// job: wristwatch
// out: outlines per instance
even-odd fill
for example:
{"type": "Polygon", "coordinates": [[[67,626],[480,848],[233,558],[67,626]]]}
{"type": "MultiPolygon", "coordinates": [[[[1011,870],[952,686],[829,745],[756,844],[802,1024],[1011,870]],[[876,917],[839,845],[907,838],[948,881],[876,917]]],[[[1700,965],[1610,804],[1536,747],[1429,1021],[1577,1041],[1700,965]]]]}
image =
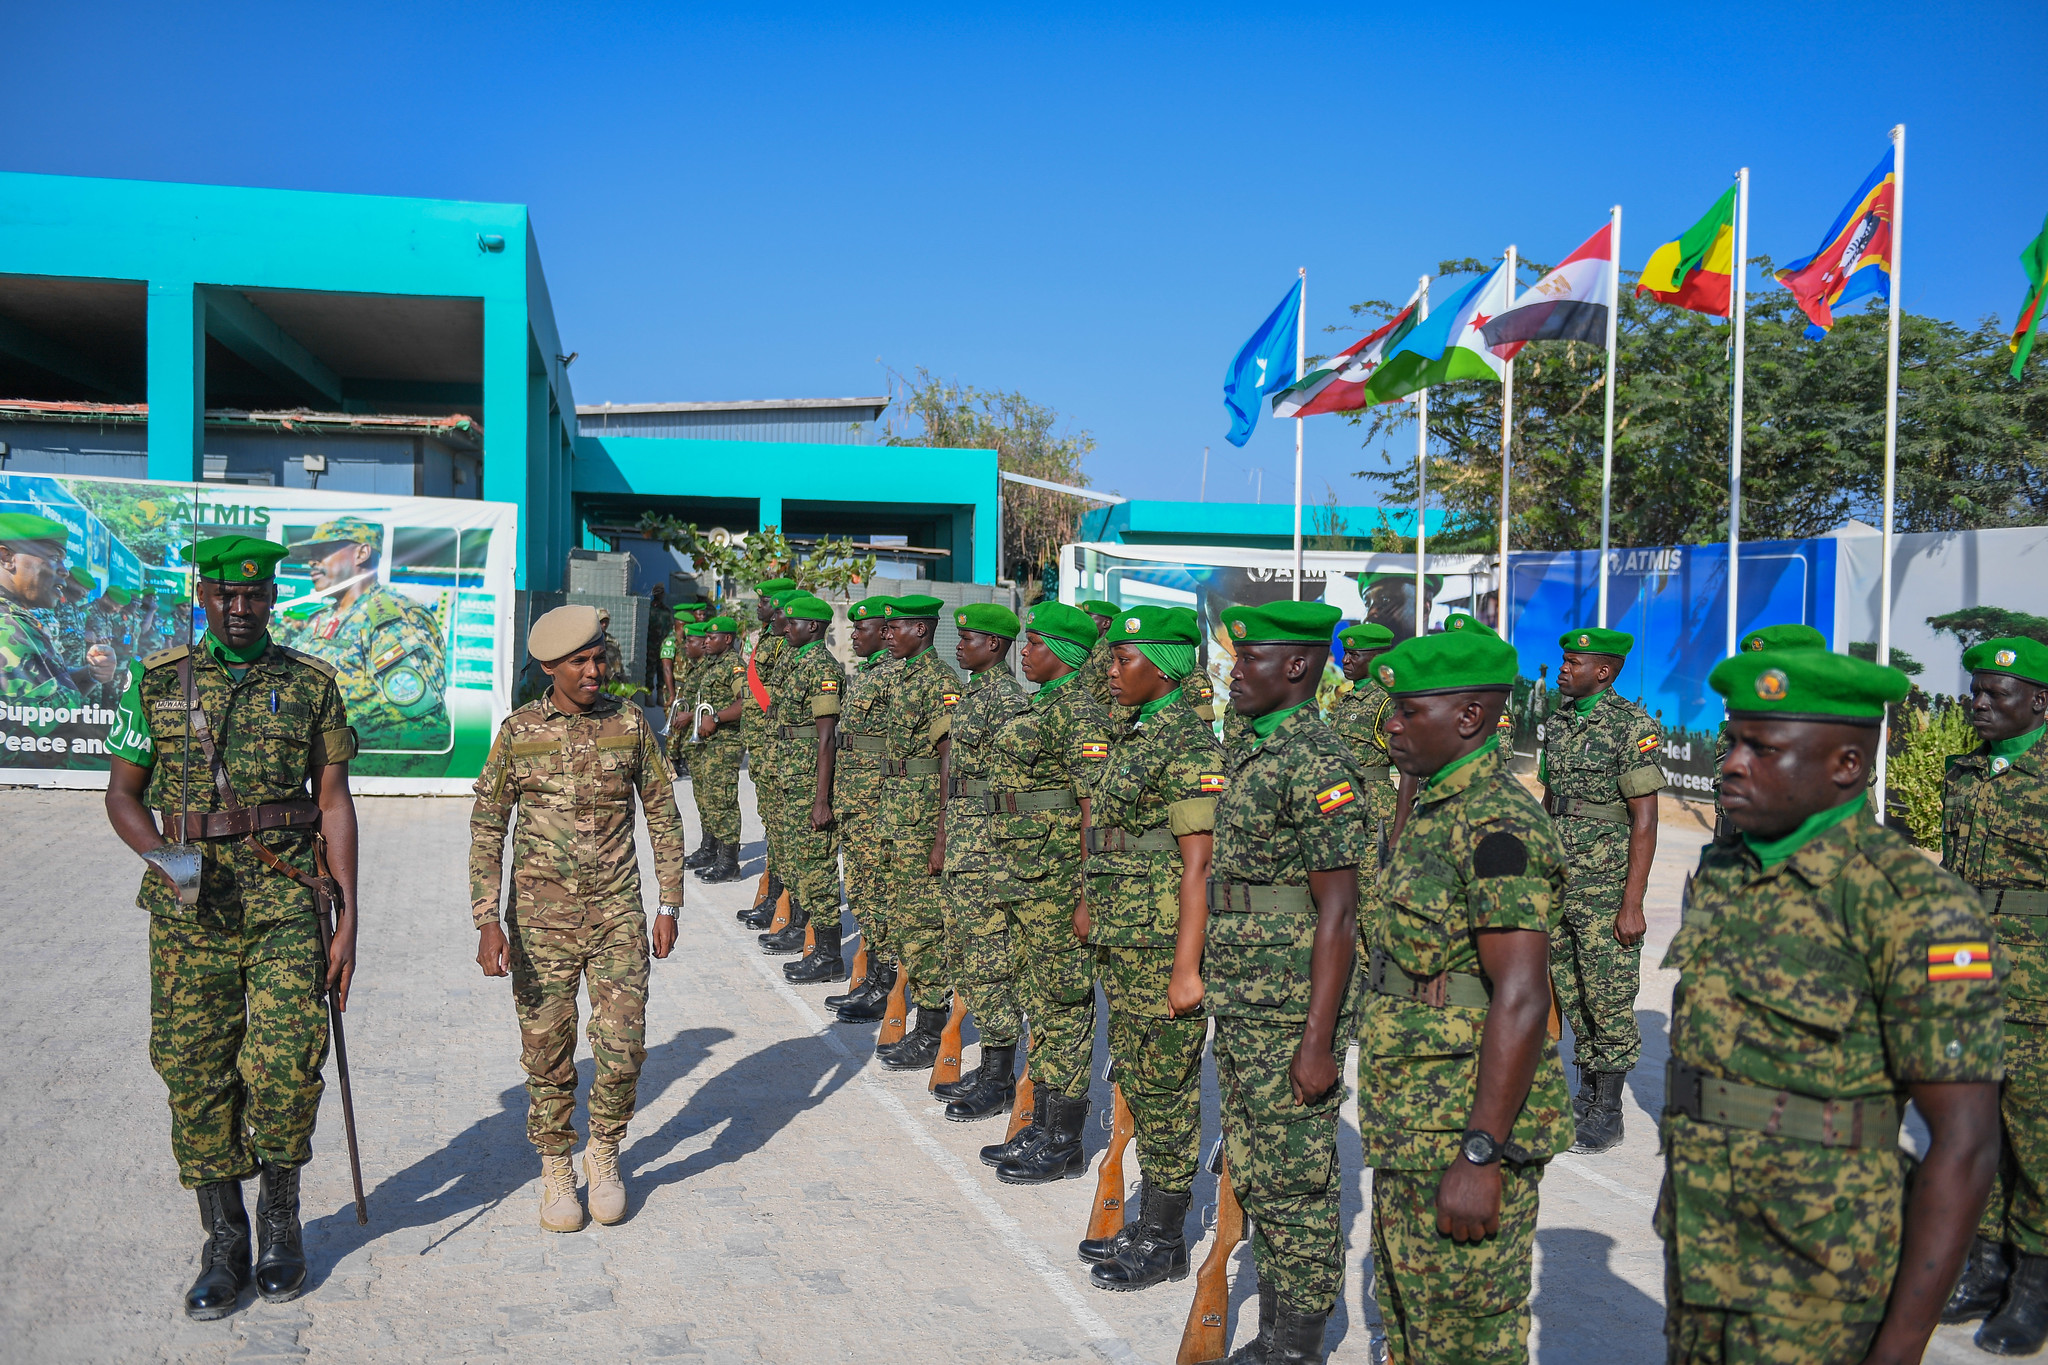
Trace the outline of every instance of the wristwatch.
{"type": "Polygon", "coordinates": [[[1461,1155],[1474,1165],[1485,1166],[1501,1159],[1501,1144],[1488,1133],[1478,1129],[1469,1129],[1461,1137],[1461,1155]]]}
{"type": "Polygon", "coordinates": [[[680,907],[678,906],[665,904],[658,907],[657,915],[675,918],[679,915],[680,907]]]}

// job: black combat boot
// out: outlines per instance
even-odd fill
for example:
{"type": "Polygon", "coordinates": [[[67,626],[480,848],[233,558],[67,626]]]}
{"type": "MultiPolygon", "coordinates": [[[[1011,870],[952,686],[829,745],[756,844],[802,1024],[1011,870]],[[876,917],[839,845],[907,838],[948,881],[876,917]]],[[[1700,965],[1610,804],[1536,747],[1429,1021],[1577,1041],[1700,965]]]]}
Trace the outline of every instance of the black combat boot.
{"type": "Polygon", "coordinates": [[[1016,1083],[1013,1073],[1016,1044],[998,1047],[983,1043],[971,1090],[954,1098],[946,1107],[943,1117],[956,1122],[969,1122],[1008,1113],[1014,1104],[1016,1083]]]}
{"type": "Polygon", "coordinates": [[[1057,1095],[1051,1097],[1043,1137],[1017,1156],[997,1166],[997,1179],[1009,1184],[1039,1184],[1082,1175],[1087,1167],[1082,1138],[1085,1121],[1092,1108],[1091,1098],[1085,1093],[1073,1098],[1057,1095]]]}
{"type": "Polygon", "coordinates": [[[1096,1265],[1110,1261],[1129,1244],[1138,1231],[1144,1215],[1147,1186],[1142,1177],[1135,1192],[1124,1201],[1125,1221],[1123,1227],[1109,1237],[1099,1238],[1084,1238],[1078,1245],[1077,1254],[1084,1263],[1096,1265]]]}
{"type": "Polygon", "coordinates": [[[738,845],[720,840],[715,840],[717,848],[715,860],[707,867],[698,872],[699,881],[708,884],[724,883],[738,880],[741,876],[738,845]]]}
{"type": "MultiPolygon", "coordinates": [[[[964,1068],[959,1078],[955,1081],[936,1084],[931,1089],[931,1094],[940,1101],[949,1103],[972,1092],[979,1083],[981,1071],[979,1058],[975,1068],[964,1068]]],[[[986,1059],[987,1047],[983,1045],[981,1059],[986,1059]]]]}
{"type": "Polygon", "coordinates": [[[1006,1162],[1015,1159],[1037,1142],[1045,1134],[1050,1096],[1048,1087],[1036,1084],[1033,1090],[1034,1100],[1031,1118],[1013,1137],[1002,1143],[985,1146],[979,1152],[980,1160],[986,1165],[998,1168],[1006,1162]]]}
{"type": "Polygon", "coordinates": [[[1322,1365],[1326,1358],[1323,1343],[1329,1313],[1300,1313],[1281,1302],[1278,1308],[1271,1341],[1263,1358],[1265,1365],[1322,1365]]]}
{"type": "Polygon", "coordinates": [[[1962,1273],[1940,1316],[1941,1323],[1956,1324],[1990,1316],[1997,1311],[2004,1298],[2011,1271],[2007,1250],[1999,1241],[1979,1235],[1974,1238],[1962,1273]]]}
{"type": "Polygon", "coordinates": [[[1579,1082],[1576,1092],[1572,1096],[1571,1107],[1575,1123],[1583,1121],[1593,1100],[1595,1089],[1591,1072],[1582,1065],[1575,1068],[1578,1074],[1579,1082]]]}
{"type": "Polygon", "coordinates": [[[200,1256],[200,1273],[184,1296],[187,1317],[206,1322],[223,1318],[236,1309],[241,1291],[250,1281],[250,1229],[239,1179],[204,1183],[196,1188],[202,1227],[208,1235],[200,1256]]]}
{"type": "MultiPolygon", "coordinates": [[[[1605,1152],[1619,1145],[1623,1137],[1622,1095],[1626,1072],[1584,1072],[1586,1082],[1591,1082],[1593,1094],[1576,1125],[1576,1139],[1570,1151],[1579,1154],[1596,1154],[1605,1152]]],[[[1582,1094],[1586,1087],[1582,1082],[1582,1094]]]]}
{"type": "Polygon", "coordinates": [[[1149,1188],[1142,1191],[1144,1200],[1137,1223],[1125,1225],[1128,1237],[1112,1258],[1094,1265],[1090,1281],[1098,1288],[1119,1292],[1145,1289],[1162,1282],[1183,1280],[1189,1272],[1189,1256],[1183,1229],[1190,1201],[1189,1192],[1174,1194],[1149,1188]]]}
{"type": "Polygon", "coordinates": [[[805,942],[809,913],[796,895],[791,893],[789,919],[781,930],[756,936],[763,952],[768,955],[787,955],[801,952],[805,942]]]}
{"type": "Polygon", "coordinates": [[[1978,1348],[1992,1354],[2015,1356],[2034,1355],[2048,1340],[2048,1257],[2015,1252],[2014,1265],[2003,1305],[1979,1327],[1974,1339],[1978,1348]]]}
{"type": "Polygon", "coordinates": [[[685,859],[684,866],[693,871],[706,867],[715,859],[717,851],[717,841],[707,835],[700,842],[699,848],[685,859]]]}
{"type": "Polygon", "coordinates": [[[299,1179],[300,1167],[287,1167],[264,1161],[261,1166],[256,1228],[258,1250],[254,1270],[255,1283],[264,1301],[275,1303],[290,1301],[302,1293],[307,1273],[300,1222],[299,1179]]]}
{"type": "Polygon", "coordinates": [[[1224,1359],[1202,1362],[1201,1365],[1266,1365],[1273,1342],[1278,1312],[1278,1296],[1276,1288],[1261,1281],[1258,1286],[1259,1310],[1257,1335],[1224,1359]]]}
{"type": "Polygon", "coordinates": [[[886,1069],[902,1071],[928,1070],[935,1064],[941,1045],[941,1036],[951,1009],[947,1004],[934,1007],[918,1006],[915,1026],[900,1043],[886,1050],[877,1049],[886,1069]]]}
{"type": "Polygon", "coordinates": [[[765,894],[750,907],[736,916],[740,923],[755,930],[766,930],[771,923],[781,894],[784,888],[779,879],[771,874],[769,885],[765,894]]]}
{"type": "Polygon", "coordinates": [[[794,984],[812,984],[841,980],[847,973],[842,954],[842,927],[835,916],[829,926],[821,921],[816,927],[813,951],[807,956],[784,966],[784,976],[794,984]]]}
{"type": "Polygon", "coordinates": [[[879,953],[869,952],[867,959],[866,972],[860,981],[853,983],[850,991],[825,997],[823,1003],[829,1009],[837,1010],[859,998],[875,983],[882,967],[879,953]]]}
{"type": "MultiPolygon", "coordinates": [[[[882,962],[873,968],[873,982],[838,1009],[838,1022],[856,1024],[876,1022],[884,1018],[888,1001],[893,991],[900,968],[894,963],[882,962]]],[[[871,953],[870,962],[875,963],[879,955],[871,953]]]]}

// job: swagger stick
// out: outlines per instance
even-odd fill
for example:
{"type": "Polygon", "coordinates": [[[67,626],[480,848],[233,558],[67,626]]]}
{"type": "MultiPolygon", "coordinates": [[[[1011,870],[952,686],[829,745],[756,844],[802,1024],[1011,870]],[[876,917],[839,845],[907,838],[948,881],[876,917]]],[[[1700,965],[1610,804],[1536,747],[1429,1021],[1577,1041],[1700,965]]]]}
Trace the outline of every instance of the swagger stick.
{"type": "MultiPolygon", "coordinates": [[[[345,1134],[358,1224],[367,1225],[368,1221],[357,1134],[353,1112],[352,1089],[342,1012],[333,991],[327,990],[326,996],[336,1060],[345,1134]]],[[[323,963],[327,960],[331,938],[330,912],[337,903],[327,888],[336,885],[323,871],[320,879],[325,885],[316,892],[315,919],[323,963]]],[[[324,840],[320,846],[320,864],[324,870],[324,840]]]]}

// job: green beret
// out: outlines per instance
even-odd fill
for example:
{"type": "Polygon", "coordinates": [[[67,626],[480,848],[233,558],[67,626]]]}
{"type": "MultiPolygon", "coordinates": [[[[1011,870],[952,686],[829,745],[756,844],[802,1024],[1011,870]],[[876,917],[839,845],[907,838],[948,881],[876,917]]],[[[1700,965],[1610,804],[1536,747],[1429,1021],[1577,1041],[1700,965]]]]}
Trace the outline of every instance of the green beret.
{"type": "Polygon", "coordinates": [[[884,608],[894,600],[891,596],[876,594],[872,594],[867,597],[854,602],[848,607],[848,618],[851,623],[873,619],[881,619],[884,615],[884,608]]]}
{"type": "Polygon", "coordinates": [[[1347,651],[1356,650],[1377,650],[1389,647],[1393,644],[1393,633],[1386,627],[1377,623],[1367,622],[1350,626],[1339,632],[1337,637],[1347,651]]]}
{"type": "Polygon", "coordinates": [[[960,630],[971,630],[1007,639],[1014,640],[1020,631],[1020,621],[1016,614],[1008,608],[994,603],[976,603],[957,608],[954,614],[956,624],[960,630]]]}
{"type": "Polygon", "coordinates": [[[735,618],[722,614],[698,625],[704,635],[737,633],[737,624],[735,618]]]}
{"type": "Polygon", "coordinates": [[[933,596],[913,594],[894,598],[885,604],[883,613],[886,618],[896,619],[905,618],[936,618],[945,605],[941,599],[933,596]]]}
{"type": "Polygon", "coordinates": [[[1332,637],[1332,629],[1342,618],[1342,610],[1336,606],[1320,602],[1282,600],[1259,606],[1235,606],[1223,610],[1222,619],[1233,642],[1249,644],[1282,642],[1329,645],[1332,637]]]}
{"type": "Polygon", "coordinates": [[[75,565],[71,568],[69,576],[72,581],[80,586],[90,590],[95,587],[95,580],[89,571],[82,565],[75,565]]]}
{"type": "Polygon", "coordinates": [[[102,596],[120,606],[127,606],[133,599],[133,593],[128,589],[123,587],[110,585],[105,590],[102,596]]]}
{"type": "MultiPolygon", "coordinates": [[[[1412,586],[1416,576],[1413,572],[1378,571],[1353,575],[1361,589],[1368,589],[1382,582],[1405,583],[1412,586]]],[[[1426,574],[1425,578],[1426,590],[1433,592],[1441,589],[1445,578],[1439,574],[1426,574]]]]}
{"type": "Polygon", "coordinates": [[[1739,648],[1743,652],[1758,652],[1769,649],[1814,649],[1825,650],[1829,648],[1827,639],[1818,629],[1802,624],[1783,624],[1762,627],[1742,637],[1739,648]]]}
{"type": "Polygon", "coordinates": [[[1494,628],[1468,613],[1454,612],[1447,616],[1442,627],[1442,632],[1453,633],[1474,631],[1499,638],[1498,633],[1494,628]]]}
{"type": "Polygon", "coordinates": [[[761,598],[771,598],[776,592],[786,591],[797,586],[796,580],[784,577],[767,580],[755,585],[755,591],[761,598]]]}
{"type": "Polygon", "coordinates": [[[0,542],[55,541],[61,548],[68,540],[69,529],[63,523],[37,514],[22,512],[0,513],[0,542]]]}
{"type": "Polygon", "coordinates": [[[1727,699],[1729,714],[1873,725],[1882,722],[1885,703],[1903,700],[1911,686],[1905,673],[1848,655],[1808,649],[1780,649],[1737,654],[1718,663],[1709,676],[1709,685],[1727,699]]]}
{"type": "Polygon", "coordinates": [[[1985,640],[1965,651],[1962,662],[1965,669],[1972,673],[1983,672],[2005,673],[2048,687],[2048,645],[2032,639],[2020,637],[2003,637],[1985,640]]]}
{"type": "Polygon", "coordinates": [[[1111,644],[1175,644],[1193,646],[1199,642],[1199,628],[1193,613],[1190,609],[1145,605],[1126,609],[1112,621],[1106,636],[1111,644]]]}
{"type": "Polygon", "coordinates": [[[1031,632],[1067,641],[1085,649],[1094,645],[1101,633],[1092,617],[1082,609],[1054,601],[1043,601],[1030,610],[1028,628],[1031,632]]]}
{"type": "Polygon", "coordinates": [[[1634,641],[1632,634],[1599,627],[1584,627],[1565,632],[1559,639],[1559,646],[1563,651],[1607,655],[1625,658],[1632,649],[1634,641]]]}
{"type": "Polygon", "coordinates": [[[277,562],[289,554],[285,546],[266,540],[238,534],[230,534],[207,539],[184,548],[183,556],[187,562],[196,565],[200,576],[224,582],[264,582],[272,579],[277,562]]]}
{"type": "Polygon", "coordinates": [[[382,527],[355,516],[345,516],[319,524],[310,536],[292,549],[291,554],[294,559],[305,560],[329,553],[337,546],[343,544],[361,544],[376,548],[382,544],[382,527]]]}
{"type": "Polygon", "coordinates": [[[1439,633],[1406,640],[1379,656],[1374,666],[1374,674],[1383,687],[1395,695],[1422,695],[1512,688],[1518,671],[1518,654],[1514,647],[1481,625],[1481,629],[1439,633]]]}
{"type": "Polygon", "coordinates": [[[683,625],[681,633],[684,637],[699,638],[705,633],[701,623],[689,622],[683,625]]]}
{"type": "Polygon", "coordinates": [[[782,603],[785,615],[797,620],[830,621],[833,617],[833,610],[830,604],[809,593],[797,592],[789,595],[782,603]]]}
{"type": "Polygon", "coordinates": [[[1119,614],[1120,608],[1114,604],[1104,600],[1092,599],[1078,603],[1079,609],[1091,615],[1113,618],[1119,614]]]}

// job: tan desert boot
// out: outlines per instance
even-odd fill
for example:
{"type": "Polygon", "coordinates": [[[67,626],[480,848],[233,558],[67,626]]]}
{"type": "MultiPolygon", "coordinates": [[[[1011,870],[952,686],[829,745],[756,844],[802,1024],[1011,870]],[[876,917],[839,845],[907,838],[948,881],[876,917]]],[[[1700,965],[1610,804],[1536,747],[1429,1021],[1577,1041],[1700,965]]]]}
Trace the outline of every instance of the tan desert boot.
{"type": "Polygon", "coordinates": [[[608,1225],[622,1221],[626,1211],[626,1193],[618,1167],[619,1145],[615,1142],[593,1139],[586,1149],[584,1167],[588,1182],[589,1215],[598,1223],[608,1225]]]}
{"type": "Polygon", "coordinates": [[[584,1225],[584,1209],[578,1198],[573,1159],[566,1154],[543,1156],[544,1173],[540,1215],[541,1226],[550,1232],[569,1233],[580,1231],[584,1225]]]}

